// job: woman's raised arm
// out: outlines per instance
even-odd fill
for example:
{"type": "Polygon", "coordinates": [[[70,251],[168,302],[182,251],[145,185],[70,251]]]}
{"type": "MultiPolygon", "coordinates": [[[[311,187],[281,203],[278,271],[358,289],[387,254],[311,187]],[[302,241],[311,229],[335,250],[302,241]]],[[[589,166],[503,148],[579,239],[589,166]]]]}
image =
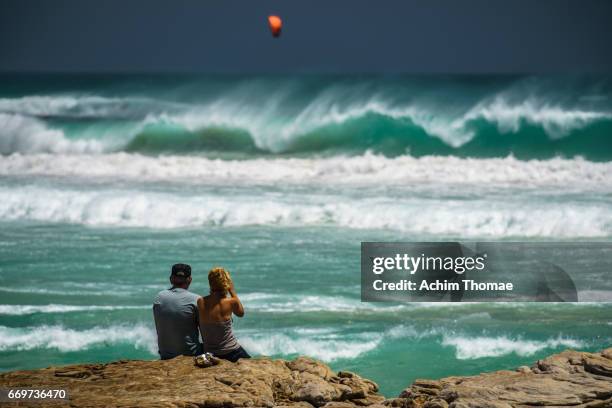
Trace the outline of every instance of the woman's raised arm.
{"type": "Polygon", "coordinates": [[[235,315],[239,317],[243,317],[245,312],[242,304],[235,290],[233,282],[232,281],[230,289],[229,290],[230,295],[232,299],[232,310],[235,315]]]}

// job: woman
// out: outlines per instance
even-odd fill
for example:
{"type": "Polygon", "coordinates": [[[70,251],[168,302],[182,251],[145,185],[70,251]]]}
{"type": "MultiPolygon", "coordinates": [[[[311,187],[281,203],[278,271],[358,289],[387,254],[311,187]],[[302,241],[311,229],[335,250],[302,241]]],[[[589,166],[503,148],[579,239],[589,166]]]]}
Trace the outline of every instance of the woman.
{"type": "Polygon", "coordinates": [[[228,271],[220,267],[214,267],[208,274],[210,289],[210,295],[198,298],[199,320],[200,330],[204,345],[204,351],[212,353],[214,356],[234,362],[241,358],[250,358],[249,354],[239,345],[232,331],[232,313],[239,317],[244,317],[244,309],[236,293],[228,271]]]}

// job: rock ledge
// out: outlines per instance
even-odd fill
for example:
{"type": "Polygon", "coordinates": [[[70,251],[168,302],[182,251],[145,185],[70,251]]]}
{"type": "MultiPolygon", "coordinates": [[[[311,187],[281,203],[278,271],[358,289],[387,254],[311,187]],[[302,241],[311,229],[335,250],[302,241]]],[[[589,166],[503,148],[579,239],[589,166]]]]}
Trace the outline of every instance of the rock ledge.
{"type": "MultiPolygon", "coordinates": [[[[244,360],[234,363],[223,361],[218,365],[206,368],[198,368],[191,357],[182,357],[165,361],[120,361],[107,364],[87,364],[35,370],[0,373],[0,388],[13,388],[66,389],[70,396],[69,401],[54,402],[51,406],[90,407],[169,407],[232,408],[237,407],[354,408],[359,407],[382,408],[509,408],[546,407],[612,408],[612,347],[599,353],[578,352],[569,350],[536,362],[533,367],[521,367],[514,371],[499,371],[468,377],[450,377],[437,380],[417,380],[396,398],[386,400],[380,395],[376,384],[353,373],[342,371],[334,374],[327,365],[306,357],[288,361],[263,358],[244,360]]],[[[42,407],[41,403],[22,402],[20,406],[42,407]]]]}
{"type": "MultiPolygon", "coordinates": [[[[217,408],[250,407],[283,407],[287,406],[309,408],[324,406],[328,408],[345,408],[367,406],[385,408],[381,404],[385,398],[377,393],[378,387],[375,383],[350,372],[333,373],[327,365],[306,357],[301,357],[292,361],[274,360],[264,358],[241,360],[237,363],[222,361],[218,365],[206,368],[195,367],[193,357],[179,357],[171,360],[161,361],[121,361],[105,364],[88,364],[24,371],[18,371],[0,374],[0,388],[66,389],[70,397],[69,401],[57,402],[53,406],[88,407],[192,407],[217,408]]],[[[40,401],[29,405],[40,407],[40,401]]],[[[21,406],[30,406],[23,401],[21,406]]]]}

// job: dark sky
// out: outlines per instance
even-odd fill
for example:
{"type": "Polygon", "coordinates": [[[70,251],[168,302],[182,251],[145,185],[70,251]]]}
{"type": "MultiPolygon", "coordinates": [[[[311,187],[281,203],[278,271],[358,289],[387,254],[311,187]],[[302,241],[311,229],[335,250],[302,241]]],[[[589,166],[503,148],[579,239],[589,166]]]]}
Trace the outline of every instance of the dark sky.
{"type": "Polygon", "coordinates": [[[612,72],[612,0],[324,0],[243,0],[0,0],[0,71],[166,72],[370,72],[453,73],[512,72],[612,72]],[[282,38],[272,39],[267,26],[267,14],[279,14],[285,20],[282,38]]]}

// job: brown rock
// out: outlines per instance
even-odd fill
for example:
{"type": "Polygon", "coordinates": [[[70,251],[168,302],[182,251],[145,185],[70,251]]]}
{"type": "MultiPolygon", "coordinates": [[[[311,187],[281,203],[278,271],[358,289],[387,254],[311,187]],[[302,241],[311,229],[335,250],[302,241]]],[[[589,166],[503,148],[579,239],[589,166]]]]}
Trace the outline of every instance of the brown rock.
{"type": "Polygon", "coordinates": [[[569,350],[536,362],[535,368],[522,367],[515,371],[499,371],[471,377],[450,377],[439,380],[417,380],[396,399],[384,401],[387,406],[407,408],[441,408],[445,407],[456,408],[512,408],[536,406],[553,407],[569,406],[586,408],[603,407],[612,407],[612,348],[598,353],[577,352],[569,350]]]}
{"type": "Polygon", "coordinates": [[[333,402],[329,402],[324,405],[323,408],[356,408],[356,405],[352,403],[347,402],[343,402],[335,401],[333,402]]]}
{"type": "Polygon", "coordinates": [[[288,368],[293,371],[306,372],[313,374],[325,379],[329,378],[334,375],[334,374],[328,366],[316,360],[312,359],[308,357],[301,356],[292,361],[286,362],[288,368]]]}
{"type": "Polygon", "coordinates": [[[445,400],[439,399],[433,399],[428,401],[422,406],[425,408],[448,408],[448,404],[445,400]]]}
{"type": "Polygon", "coordinates": [[[344,394],[342,390],[334,384],[326,381],[322,378],[308,372],[294,372],[293,377],[296,381],[297,386],[291,398],[296,401],[306,401],[317,407],[324,406],[327,402],[340,400],[340,397],[344,394]]]}
{"type": "MultiPolygon", "coordinates": [[[[18,406],[91,407],[133,407],[204,408],[271,407],[311,408],[333,403],[352,408],[381,402],[384,398],[372,391],[374,384],[355,375],[347,379],[348,384],[340,384],[342,378],[333,374],[327,365],[305,357],[290,361],[265,359],[242,359],[237,363],[223,361],[218,365],[206,368],[195,367],[192,357],[179,357],[171,360],[159,361],[120,361],[107,364],[87,364],[37,370],[17,371],[0,374],[0,388],[66,389],[70,397],[69,401],[57,401],[51,404],[36,402],[23,402],[18,406]],[[361,398],[352,398],[356,394],[361,398]]],[[[342,408],[338,405],[332,407],[342,408]]]]}
{"type": "MultiPolygon", "coordinates": [[[[310,408],[318,407],[331,408],[523,408],[537,406],[541,407],[612,408],[612,348],[598,353],[568,351],[540,360],[531,368],[523,367],[514,371],[500,371],[469,377],[450,377],[439,380],[417,380],[397,398],[385,400],[377,393],[378,385],[351,372],[341,371],[336,375],[323,363],[304,357],[291,361],[264,359],[241,360],[238,364],[222,361],[219,365],[207,368],[197,368],[189,356],[165,361],[122,361],[106,364],[86,364],[36,370],[8,372],[0,374],[0,388],[67,389],[70,401],[56,401],[43,406],[64,407],[116,407],[227,408],[247,407],[310,408]]],[[[42,407],[40,402],[22,402],[20,406],[42,407]]]]}
{"type": "Polygon", "coordinates": [[[375,405],[382,405],[382,403],[386,400],[383,396],[375,394],[370,394],[363,398],[359,399],[353,399],[352,401],[356,404],[363,407],[371,407],[375,405]]]}
{"type": "Polygon", "coordinates": [[[301,402],[296,402],[285,405],[275,405],[274,408],[314,408],[313,405],[309,404],[310,403],[303,401],[299,401],[301,402]]]}
{"type": "Polygon", "coordinates": [[[378,392],[378,387],[374,382],[365,380],[353,373],[348,373],[351,375],[347,375],[347,372],[339,372],[337,377],[332,377],[330,381],[337,384],[342,391],[342,395],[343,399],[360,399],[364,398],[369,394],[378,392]]]}

